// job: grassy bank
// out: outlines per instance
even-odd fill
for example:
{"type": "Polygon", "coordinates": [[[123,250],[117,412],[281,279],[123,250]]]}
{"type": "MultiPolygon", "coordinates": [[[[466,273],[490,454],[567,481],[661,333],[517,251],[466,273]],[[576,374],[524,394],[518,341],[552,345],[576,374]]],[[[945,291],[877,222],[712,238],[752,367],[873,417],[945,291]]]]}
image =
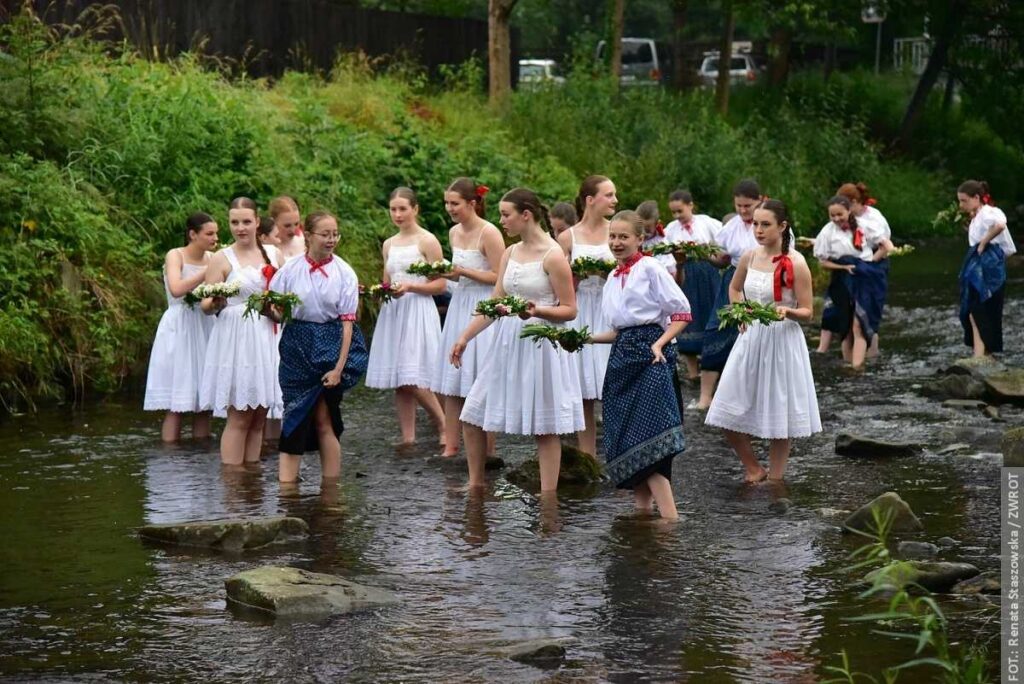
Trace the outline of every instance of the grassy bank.
{"type": "Polygon", "coordinates": [[[730,209],[730,187],[739,177],[757,176],[768,194],[791,203],[800,232],[811,233],[825,221],[820,204],[842,180],[863,179],[873,186],[899,237],[929,232],[933,214],[951,198],[951,175],[905,161],[885,160],[865,129],[795,106],[754,107],[742,121],[724,121],[710,110],[707,94],[680,95],[646,88],[615,94],[604,81],[573,77],[565,87],[516,94],[505,113],[491,112],[481,94],[482,71],[472,63],[451,72],[443,89],[426,82],[417,71],[400,65],[384,68],[355,56],[342,59],[327,78],[292,72],[273,83],[228,78],[206,59],[188,55],[166,63],[149,63],[124,50],[111,51],[85,36],[59,37],[24,14],[0,29],[0,80],[6,87],[0,106],[0,226],[11,247],[0,251],[0,396],[29,398],[115,388],[127,373],[144,368],[149,342],[163,307],[159,271],[164,251],[181,243],[183,217],[199,209],[215,215],[227,241],[225,206],[234,195],[250,195],[263,204],[277,193],[291,194],[305,210],[324,208],[339,214],[344,238],[339,250],[366,281],[379,276],[379,244],[391,231],[386,212],[386,195],[396,184],[409,184],[421,194],[424,224],[446,240],[443,188],[454,176],[470,175],[499,192],[516,185],[530,185],[549,201],[571,198],[581,177],[594,171],[614,178],[626,207],[652,197],[664,203],[670,191],[683,185],[693,190],[704,210],[719,216],[730,209]]]}

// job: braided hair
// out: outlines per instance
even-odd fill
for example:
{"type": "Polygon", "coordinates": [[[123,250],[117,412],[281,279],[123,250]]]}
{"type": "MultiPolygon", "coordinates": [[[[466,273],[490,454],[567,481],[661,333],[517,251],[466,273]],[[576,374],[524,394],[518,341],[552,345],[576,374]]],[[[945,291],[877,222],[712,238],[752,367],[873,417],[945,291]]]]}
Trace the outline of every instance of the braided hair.
{"type": "Polygon", "coordinates": [[[536,193],[529,189],[521,187],[509,191],[502,197],[501,201],[510,203],[514,206],[517,212],[522,213],[528,210],[535,217],[540,224],[542,228],[550,234],[552,230],[550,222],[549,210],[540,200],[536,193]]]}
{"type": "Polygon", "coordinates": [[[776,199],[769,199],[760,203],[756,208],[771,211],[779,225],[786,223],[786,227],[782,233],[782,254],[788,254],[792,243],[793,229],[789,219],[788,211],[785,204],[781,201],[776,199]]]}

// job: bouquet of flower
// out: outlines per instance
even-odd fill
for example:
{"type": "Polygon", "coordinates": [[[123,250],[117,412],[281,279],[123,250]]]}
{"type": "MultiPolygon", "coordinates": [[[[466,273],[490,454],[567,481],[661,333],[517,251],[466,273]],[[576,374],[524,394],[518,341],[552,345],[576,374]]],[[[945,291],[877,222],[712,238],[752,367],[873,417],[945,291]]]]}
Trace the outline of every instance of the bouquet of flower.
{"type": "Polygon", "coordinates": [[[239,293],[241,286],[240,281],[234,281],[229,283],[225,282],[209,284],[203,283],[198,286],[184,296],[183,301],[189,308],[193,308],[195,304],[201,302],[203,298],[214,297],[222,297],[227,298],[235,296],[239,293]]]}
{"type": "Polygon", "coordinates": [[[415,262],[409,265],[406,270],[409,274],[422,276],[441,275],[451,273],[452,269],[452,264],[446,258],[430,263],[423,261],[415,262]]]}
{"type": "Polygon", "coordinates": [[[248,299],[243,314],[243,318],[260,315],[267,304],[280,308],[282,312],[281,322],[286,323],[291,320],[293,307],[300,305],[301,301],[299,297],[292,293],[280,293],[272,291],[261,293],[253,293],[248,299]]]}
{"type": "Polygon", "coordinates": [[[590,330],[585,326],[581,329],[565,328],[547,324],[526,324],[521,331],[520,338],[533,340],[540,345],[545,339],[557,348],[560,346],[567,351],[572,352],[578,351],[590,339],[590,330]]]}
{"type": "Polygon", "coordinates": [[[367,287],[362,285],[359,286],[359,294],[383,304],[393,300],[393,290],[391,284],[381,282],[367,287]]]}
{"type": "Polygon", "coordinates": [[[508,316],[517,315],[527,310],[527,301],[515,295],[509,295],[501,298],[482,300],[476,306],[475,313],[486,316],[493,319],[508,316]]]}
{"type": "Polygon", "coordinates": [[[719,322],[719,330],[731,327],[748,326],[756,321],[766,325],[784,319],[773,305],[767,305],[754,301],[744,301],[730,304],[718,310],[719,322]]]}
{"type": "Polygon", "coordinates": [[[932,222],[932,226],[935,232],[940,233],[953,233],[966,227],[968,222],[968,218],[960,209],[958,204],[954,202],[942,210],[937,213],[932,222]]]}
{"type": "Polygon", "coordinates": [[[914,246],[909,244],[905,244],[900,246],[896,247],[888,253],[888,257],[904,256],[911,253],[915,250],[914,246]]]}
{"type": "Polygon", "coordinates": [[[571,265],[572,272],[579,278],[585,278],[591,276],[607,277],[610,272],[616,267],[616,261],[583,256],[576,258],[571,265]]]}
{"type": "Polygon", "coordinates": [[[666,254],[682,253],[689,260],[695,260],[706,259],[721,252],[721,249],[715,245],[703,243],[698,243],[694,241],[686,241],[684,242],[664,242],[653,245],[647,252],[650,256],[658,256],[666,254]]]}
{"type": "Polygon", "coordinates": [[[655,244],[643,252],[650,256],[659,256],[668,254],[672,254],[680,249],[679,243],[669,242],[666,241],[655,244]]]}

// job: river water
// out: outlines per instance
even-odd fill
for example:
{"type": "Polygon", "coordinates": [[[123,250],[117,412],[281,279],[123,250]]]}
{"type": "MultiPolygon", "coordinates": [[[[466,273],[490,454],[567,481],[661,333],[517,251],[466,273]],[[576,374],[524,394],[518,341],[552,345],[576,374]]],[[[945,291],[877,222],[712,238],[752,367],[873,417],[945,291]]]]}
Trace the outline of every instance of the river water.
{"type": "MultiPolygon", "coordinates": [[[[940,557],[998,570],[998,433],[1023,421],[1021,410],[1003,406],[1003,424],[976,413],[952,410],[919,395],[914,386],[964,353],[955,314],[960,247],[942,243],[894,261],[891,299],[883,329],[883,356],[864,374],[851,374],[833,359],[813,358],[825,434],[797,443],[785,488],[741,486],[741,468],[717,431],[700,427],[698,414],[687,413],[688,451],[675,464],[674,485],[682,519],[671,526],[633,515],[631,496],[605,488],[595,495],[562,491],[554,507],[496,477],[486,495],[467,495],[464,472],[446,470],[430,458],[429,430],[421,423],[421,446],[401,453],[388,445],[399,434],[388,394],[359,389],[347,398],[341,487],[322,489],[311,459],[306,480],[293,490],[279,488],[273,454],[254,473],[222,474],[214,445],[161,446],[158,415],[142,413],[139,396],[110,398],[75,409],[58,407],[0,421],[0,513],[0,676],[17,679],[189,681],[598,681],[813,682],[847,650],[855,670],[871,673],[913,657],[909,643],[872,633],[874,626],[849,619],[884,606],[861,599],[846,557],[861,543],[841,533],[839,518],[820,509],[854,509],[887,490],[898,491],[925,523],[921,540],[956,539],[940,557]],[[401,597],[400,605],[314,622],[275,622],[234,614],[225,606],[224,579],[263,564],[291,565],[392,589],[401,597]],[[285,513],[303,517],[313,530],[310,541],[232,556],[157,548],[140,543],[134,531],[144,523],[285,513]],[[834,455],[834,435],[842,429],[922,442],[928,449],[918,457],[863,462],[834,455]],[[560,669],[547,671],[506,659],[500,644],[546,637],[564,638],[568,653],[560,669]],[[943,456],[936,452],[953,440],[973,443],[967,453],[943,456]],[[787,513],[773,513],[768,506],[783,496],[793,503],[787,513]]],[[[998,631],[998,617],[974,601],[945,598],[955,641],[988,643],[998,631]]],[[[1007,361],[1024,363],[1022,275],[1012,270],[1006,325],[1007,361]]],[[[514,464],[533,453],[529,440],[501,438],[499,454],[514,464]]],[[[925,670],[899,681],[925,681],[925,670]]]]}

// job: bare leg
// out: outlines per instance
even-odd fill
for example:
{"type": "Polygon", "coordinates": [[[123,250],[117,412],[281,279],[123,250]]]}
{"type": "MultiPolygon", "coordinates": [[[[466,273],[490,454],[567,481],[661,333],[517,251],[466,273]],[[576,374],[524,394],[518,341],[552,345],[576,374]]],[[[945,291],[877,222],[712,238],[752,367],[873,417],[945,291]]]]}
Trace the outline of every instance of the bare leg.
{"type": "Polygon", "coordinates": [[[462,426],[460,420],[461,411],[465,400],[461,397],[453,396],[444,396],[444,439],[445,447],[442,456],[447,457],[453,457],[457,455],[459,450],[462,426]]]}
{"type": "Polygon", "coordinates": [[[843,340],[842,343],[842,359],[848,363],[852,362],[854,335],[852,329],[843,340]]]}
{"type": "Polygon", "coordinates": [[[972,314],[970,314],[969,317],[972,329],[973,353],[974,357],[982,357],[987,355],[987,351],[981,337],[979,329],[972,314]]]}
{"type": "Polygon", "coordinates": [[[821,332],[819,345],[817,351],[820,353],[825,353],[829,351],[833,336],[831,331],[823,330],[821,332]]]}
{"type": "Polygon", "coordinates": [[[880,352],[880,348],[879,335],[876,333],[871,340],[870,346],[867,353],[867,358],[873,358],[878,356],[880,352]]]}
{"type": "Polygon", "coordinates": [[[220,440],[221,460],[223,464],[235,466],[240,465],[244,462],[245,458],[247,436],[252,417],[252,410],[240,411],[228,406],[227,413],[227,421],[220,440]]]}
{"type": "Polygon", "coordinates": [[[469,478],[469,487],[482,487],[486,485],[485,472],[487,437],[483,429],[477,426],[463,423],[469,478]]]}
{"type": "Polygon", "coordinates": [[[416,405],[415,388],[404,386],[395,389],[395,400],[401,436],[401,445],[408,445],[414,444],[416,440],[416,429],[415,425],[416,413],[416,405]]]}
{"type": "Polygon", "coordinates": [[[701,370],[700,374],[701,378],[701,383],[700,396],[697,408],[703,410],[708,408],[712,401],[715,391],[716,386],[720,373],[716,371],[701,370]]]}
{"type": "Polygon", "coordinates": [[[254,463],[259,463],[261,457],[263,442],[263,436],[268,408],[259,407],[251,412],[252,419],[247,432],[244,459],[245,463],[249,464],[254,463]]]}
{"type": "Polygon", "coordinates": [[[280,438],[282,421],[279,419],[268,419],[265,421],[264,434],[264,440],[277,440],[280,438]]]}
{"type": "Polygon", "coordinates": [[[753,450],[750,436],[745,434],[728,430],[723,430],[726,440],[734,450],[739,457],[746,470],[745,481],[749,483],[754,483],[762,481],[767,477],[768,473],[760,464],[753,450]]]}
{"type": "Polygon", "coordinates": [[[486,433],[487,437],[487,456],[495,456],[496,452],[496,433],[486,433]]]}
{"type": "Polygon", "coordinates": [[[428,389],[418,388],[412,388],[417,402],[424,408],[439,434],[439,446],[446,446],[446,426],[445,415],[438,400],[436,395],[428,389]]]}
{"type": "Polygon", "coordinates": [[[859,370],[864,367],[866,352],[868,344],[858,319],[854,318],[853,325],[853,333],[854,339],[852,348],[851,363],[854,369],[859,370]]]}
{"type": "Polygon", "coordinates": [[[698,358],[696,355],[684,355],[687,369],[687,379],[692,380],[700,377],[700,372],[698,358]]]}
{"type": "Polygon", "coordinates": [[[165,415],[162,425],[161,432],[161,438],[164,443],[172,443],[180,441],[181,424],[182,414],[168,411],[165,415]]]}
{"type": "Polygon", "coordinates": [[[580,450],[596,456],[596,443],[595,400],[591,400],[583,399],[583,410],[585,422],[585,427],[583,431],[577,433],[578,444],[580,450]]]}
{"type": "Polygon", "coordinates": [[[279,482],[284,483],[294,483],[298,478],[302,457],[302,455],[289,454],[282,452],[279,455],[279,482]]]}
{"type": "Polygon", "coordinates": [[[314,414],[321,460],[322,476],[323,480],[332,480],[340,477],[341,463],[341,449],[339,439],[335,434],[325,400],[322,396],[315,407],[314,414]]]}
{"type": "Polygon", "coordinates": [[[791,450],[791,439],[770,439],[769,456],[769,478],[774,481],[780,481],[784,479],[786,469],[789,455],[791,450]]]}
{"type": "Polygon", "coordinates": [[[561,445],[559,435],[537,435],[536,439],[542,492],[549,491],[555,491],[557,488],[560,469],[561,445]]]}
{"type": "Polygon", "coordinates": [[[211,412],[200,412],[193,415],[193,426],[192,431],[193,439],[208,439],[211,435],[211,412]]]}
{"type": "Polygon", "coordinates": [[[634,496],[635,506],[638,511],[647,512],[652,512],[653,508],[653,497],[647,480],[638,484],[633,488],[634,496]]]}
{"type": "Polygon", "coordinates": [[[661,474],[656,473],[652,475],[647,479],[646,484],[663,519],[677,519],[678,515],[674,499],[670,481],[661,474]]]}

